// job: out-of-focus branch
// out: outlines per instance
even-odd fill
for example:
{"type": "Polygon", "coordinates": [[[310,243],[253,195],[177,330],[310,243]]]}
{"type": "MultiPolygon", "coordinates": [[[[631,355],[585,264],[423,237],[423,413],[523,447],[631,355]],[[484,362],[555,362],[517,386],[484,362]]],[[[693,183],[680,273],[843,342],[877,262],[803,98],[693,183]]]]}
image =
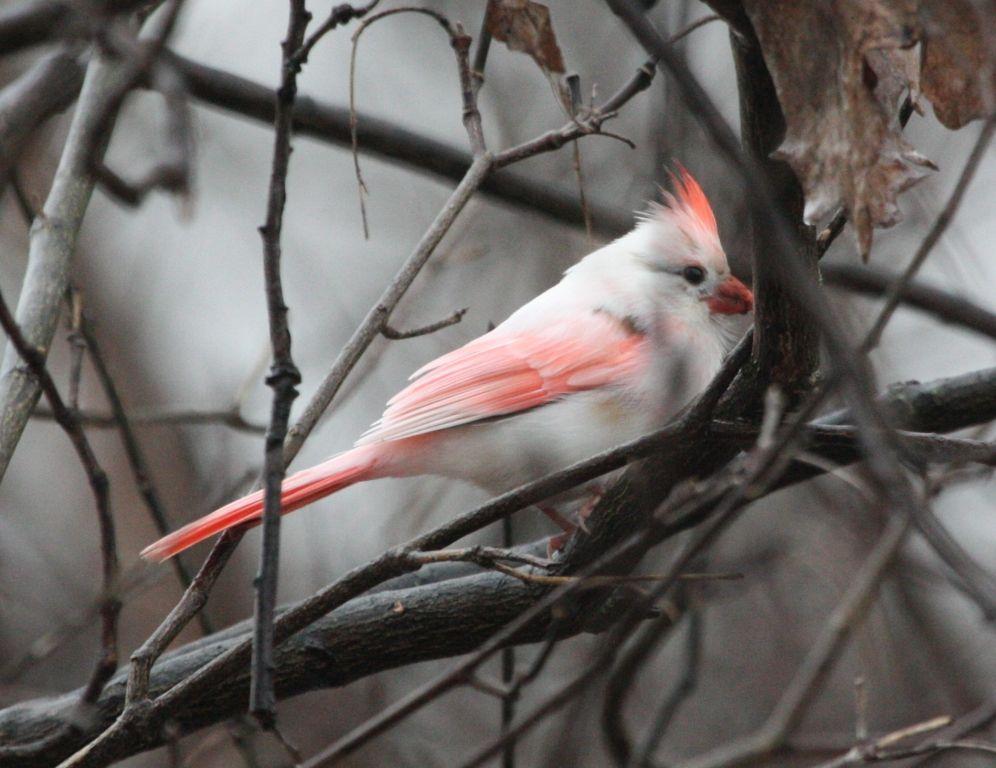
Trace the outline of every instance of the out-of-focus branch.
{"type": "MultiPolygon", "coordinates": [[[[378,592],[349,601],[322,619],[323,609],[315,609],[316,621],[277,647],[276,680],[281,697],[321,687],[341,685],[377,671],[425,659],[466,653],[534,603],[538,588],[500,574],[489,573],[390,592],[378,592]]],[[[164,657],[149,679],[152,694],[173,688],[175,695],[168,710],[186,729],[197,728],[235,714],[243,708],[249,679],[243,657],[232,651],[247,646],[248,624],[244,624],[188,645],[164,657]],[[224,657],[236,660],[218,667],[227,673],[205,679],[206,684],[188,685],[224,657]]],[[[23,755],[23,745],[42,739],[59,727],[73,696],[29,702],[0,711],[0,741],[9,746],[0,749],[0,760],[16,768],[40,768],[54,763],[107,728],[121,710],[124,697],[123,671],[109,684],[98,703],[99,719],[79,733],[53,741],[45,750],[23,755]]],[[[920,384],[916,382],[893,387],[885,398],[894,411],[905,413],[906,422],[923,431],[951,431],[996,418],[996,368],[974,374],[920,384]]],[[[163,734],[156,720],[132,722],[129,738],[110,742],[104,755],[120,758],[162,743],[163,734]]],[[[419,550],[438,548],[467,533],[466,519],[457,527],[450,523],[414,542],[419,550]]],[[[359,587],[362,569],[358,569],[335,588],[359,587]]],[[[534,633],[517,636],[516,642],[528,642],[546,637],[541,626],[534,633]]],[[[672,455],[683,447],[672,440],[659,443],[672,455]]],[[[537,499],[548,495],[554,486],[546,484],[534,491],[537,499]]],[[[563,487],[575,484],[585,476],[560,477],[563,487]]],[[[772,486],[773,490],[793,481],[791,471],[772,486]]],[[[530,502],[505,503],[504,512],[530,502]]],[[[278,631],[282,618],[298,610],[298,605],[278,616],[278,631]]],[[[618,465],[599,466],[601,472],[618,465]]]]}
{"type": "Polygon", "coordinates": [[[814,768],[851,768],[855,766],[884,763],[894,765],[903,760],[908,768],[910,761],[916,758],[927,760],[947,752],[959,752],[969,755],[974,754],[996,760],[996,744],[968,739],[955,739],[934,735],[913,746],[904,746],[903,743],[951,724],[951,717],[942,716],[899,729],[872,740],[865,739],[837,758],[820,764],[814,768]]]}
{"type": "Polygon", "coordinates": [[[682,768],[732,768],[769,756],[780,747],[799,723],[808,705],[838,658],[845,641],[860,623],[885,574],[897,555],[910,527],[910,518],[903,516],[892,519],[839,603],[827,620],[815,642],[765,723],[755,734],[732,742],[684,763],[682,768]]]}
{"type": "Polygon", "coordinates": [[[996,129],[996,114],[985,122],[972,150],[962,169],[953,191],[908,265],[898,279],[889,288],[886,294],[885,303],[868,334],[862,346],[865,351],[876,347],[886,326],[900,302],[906,286],[915,276],[947,229],[955,215],[986,151],[996,129]]]}
{"type": "MultiPolygon", "coordinates": [[[[61,304],[68,284],[68,275],[77,235],[93,189],[94,181],[88,170],[93,159],[87,155],[86,141],[97,120],[105,99],[119,86],[122,76],[119,63],[100,57],[91,60],[77,107],[49,195],[31,230],[27,269],[15,316],[28,344],[47,353],[55,331],[61,304]]],[[[4,474],[40,392],[36,378],[18,365],[19,355],[8,344],[0,370],[0,479],[4,474]]]]}
{"type": "Polygon", "coordinates": [[[86,26],[73,11],[71,2],[64,0],[28,0],[4,8],[0,15],[0,53],[7,54],[61,37],[83,32],[86,26]]]}
{"type": "MultiPolygon", "coordinates": [[[[152,479],[148,464],[127,414],[116,384],[102,353],[95,334],[85,315],[80,318],[79,331],[102,388],[112,410],[112,425],[118,428],[127,458],[138,490],[160,535],[165,535],[170,529],[165,507],[152,479]]],[[[182,559],[177,556],[172,564],[183,589],[190,584],[191,576],[182,559]]],[[[214,629],[203,614],[199,614],[201,630],[205,634],[210,634],[214,629]]],[[[74,410],[74,418],[78,424],[84,424],[78,410],[74,410]]]]}
{"type": "MultiPolygon", "coordinates": [[[[225,410],[169,409],[137,409],[130,414],[129,420],[133,426],[154,427],[183,426],[203,426],[216,425],[251,434],[264,434],[266,430],[265,425],[247,420],[242,416],[238,407],[234,406],[225,410]]],[[[103,413],[84,410],[78,413],[78,420],[85,426],[100,429],[116,429],[119,423],[113,413],[103,413]]],[[[38,406],[32,414],[33,419],[53,420],[53,415],[50,409],[38,406]]]]}
{"type": "Polygon", "coordinates": [[[95,500],[102,562],[102,598],[100,611],[102,619],[101,652],[90,679],[81,696],[82,702],[89,705],[97,700],[105,684],[116,669],[118,658],[117,620],[122,606],[117,594],[119,567],[114,521],[111,509],[108,478],[100,465],[85,433],[62,398],[45,364],[45,355],[26,340],[4,299],[0,295],[0,323],[16,353],[22,360],[50,404],[56,420],[68,436],[84,469],[95,500]]]}
{"type": "MultiPolygon", "coordinates": [[[[361,114],[358,118],[357,135],[359,150],[438,177],[459,182],[466,174],[472,161],[470,154],[447,144],[404,128],[395,123],[361,114]]],[[[272,122],[274,94],[271,89],[242,77],[197,63],[172,54],[172,61],[185,78],[191,96],[213,106],[263,122],[272,122]]],[[[497,172],[481,185],[481,192],[495,200],[518,206],[560,222],[576,226],[584,223],[577,197],[554,186],[506,170],[497,172]]],[[[294,127],[298,134],[340,146],[351,146],[349,109],[322,104],[306,95],[295,100],[294,127]]],[[[620,234],[631,227],[631,212],[618,208],[590,205],[596,230],[607,237],[620,234]]]]}
{"type": "MultiPolygon", "coordinates": [[[[900,303],[927,313],[944,322],[956,325],[996,339],[996,314],[962,296],[911,279],[897,296],[900,303]]],[[[822,266],[821,272],[826,283],[854,292],[872,296],[885,296],[900,276],[886,270],[866,265],[839,264],[822,266]]]]}
{"type": "Polygon", "coordinates": [[[0,92],[0,180],[15,163],[21,148],[28,139],[35,135],[40,124],[53,115],[67,108],[75,98],[82,85],[84,70],[73,51],[67,48],[50,53],[40,58],[24,73],[0,92]]]}

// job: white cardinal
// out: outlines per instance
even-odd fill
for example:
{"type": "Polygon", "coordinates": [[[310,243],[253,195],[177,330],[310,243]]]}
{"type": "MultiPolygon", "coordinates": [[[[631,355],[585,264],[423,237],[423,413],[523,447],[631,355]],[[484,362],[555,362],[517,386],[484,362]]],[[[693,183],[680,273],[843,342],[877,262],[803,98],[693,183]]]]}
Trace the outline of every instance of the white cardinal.
{"type": "MultiPolygon", "coordinates": [[[[595,251],[567,270],[560,282],[516,311],[495,329],[422,367],[412,375],[410,384],[390,400],[381,418],[346,452],[288,477],[282,487],[282,512],[291,512],[352,484],[376,478],[433,475],[463,479],[496,495],[659,428],[715,375],[733,338],[728,316],[752,311],[752,292],[730,273],[711,207],[697,182],[682,168],[673,195],[665,193],[663,205],[654,204],[630,233],[595,251]]],[[[141,555],[158,562],[230,527],[259,522],[264,494],[258,491],[230,503],[148,546],[141,555]]],[[[586,511],[598,497],[602,485],[595,483],[539,506],[562,525],[568,524],[557,508],[587,495],[586,511]]]]}

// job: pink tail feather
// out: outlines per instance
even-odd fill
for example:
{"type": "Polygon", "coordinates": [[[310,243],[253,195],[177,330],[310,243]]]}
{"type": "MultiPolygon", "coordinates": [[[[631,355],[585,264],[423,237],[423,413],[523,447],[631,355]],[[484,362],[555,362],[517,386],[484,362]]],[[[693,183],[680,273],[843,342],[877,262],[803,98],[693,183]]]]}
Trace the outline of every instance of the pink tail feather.
{"type": "MultiPolygon", "coordinates": [[[[373,477],[373,471],[377,464],[378,445],[369,445],[352,449],[315,466],[296,473],[285,479],[282,486],[282,512],[286,514],[353,484],[373,477]]],[[[263,491],[257,491],[224,506],[162,538],[144,549],[140,554],[145,559],[161,562],[216,534],[237,526],[257,524],[262,515],[264,500],[263,491]]]]}

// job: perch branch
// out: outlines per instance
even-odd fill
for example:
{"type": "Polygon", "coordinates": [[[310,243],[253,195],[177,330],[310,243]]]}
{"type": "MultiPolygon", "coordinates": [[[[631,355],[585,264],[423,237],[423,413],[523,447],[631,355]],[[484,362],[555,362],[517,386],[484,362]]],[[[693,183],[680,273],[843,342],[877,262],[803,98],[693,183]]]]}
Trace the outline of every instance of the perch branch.
{"type": "MultiPolygon", "coordinates": [[[[315,597],[278,615],[278,633],[285,618],[310,628],[296,634],[277,648],[276,673],[280,696],[343,684],[375,672],[429,658],[468,653],[536,601],[536,588],[495,572],[418,586],[397,592],[379,592],[346,602],[351,596],[406,570],[386,556],[349,574],[315,597]],[[398,602],[406,609],[398,613],[393,609],[398,602]],[[325,649],[316,659],[315,648],[325,649]]],[[[150,678],[150,694],[160,697],[163,716],[174,716],[187,732],[243,711],[248,688],[248,622],[166,654],[150,678]]],[[[107,730],[123,709],[126,670],[113,679],[98,702],[99,718],[77,733],[63,735],[28,755],[18,756],[23,747],[55,732],[69,715],[76,695],[24,703],[0,711],[0,757],[17,768],[40,768],[50,766],[107,730]]],[[[996,419],[996,368],[926,383],[913,382],[891,387],[883,402],[905,427],[926,431],[951,431],[996,419]]],[[[410,542],[411,552],[440,548],[518,507],[577,483],[589,475],[576,469],[515,492],[410,542]]],[[[116,734],[131,734],[127,739],[108,738],[92,765],[101,765],[162,743],[163,734],[154,718],[136,720],[116,734]]],[[[592,477],[620,465],[618,456],[587,469],[592,477]]],[[[672,436],[666,443],[670,452],[702,449],[672,436]]],[[[539,627],[516,638],[516,642],[540,641],[548,635],[539,627]]],[[[797,481],[790,470],[773,488],[797,481]]],[[[821,471],[808,466],[807,478],[821,471]]],[[[846,413],[833,416],[843,422],[846,413]]]]}

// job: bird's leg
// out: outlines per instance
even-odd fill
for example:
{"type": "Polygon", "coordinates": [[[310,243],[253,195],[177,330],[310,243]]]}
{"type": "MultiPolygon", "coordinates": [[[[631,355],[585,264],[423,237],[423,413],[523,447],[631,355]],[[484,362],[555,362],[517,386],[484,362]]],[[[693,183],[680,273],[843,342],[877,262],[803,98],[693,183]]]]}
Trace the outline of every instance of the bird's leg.
{"type": "Polygon", "coordinates": [[[547,548],[547,557],[552,558],[554,554],[562,549],[578,527],[570,521],[553,506],[539,506],[539,509],[563,531],[559,534],[554,535],[549,538],[547,548]]]}
{"type": "Polygon", "coordinates": [[[602,498],[606,489],[602,484],[592,484],[590,494],[578,511],[578,527],[586,533],[590,533],[586,523],[587,519],[593,511],[602,498]]]}
{"type": "Polygon", "coordinates": [[[587,519],[604,494],[605,488],[600,484],[593,484],[591,488],[591,492],[577,512],[577,523],[573,522],[563,515],[553,506],[539,506],[540,510],[553,522],[562,529],[562,533],[551,536],[548,542],[548,557],[552,557],[554,553],[560,551],[566,544],[569,539],[579,528],[586,534],[590,532],[586,524],[587,519]]]}

